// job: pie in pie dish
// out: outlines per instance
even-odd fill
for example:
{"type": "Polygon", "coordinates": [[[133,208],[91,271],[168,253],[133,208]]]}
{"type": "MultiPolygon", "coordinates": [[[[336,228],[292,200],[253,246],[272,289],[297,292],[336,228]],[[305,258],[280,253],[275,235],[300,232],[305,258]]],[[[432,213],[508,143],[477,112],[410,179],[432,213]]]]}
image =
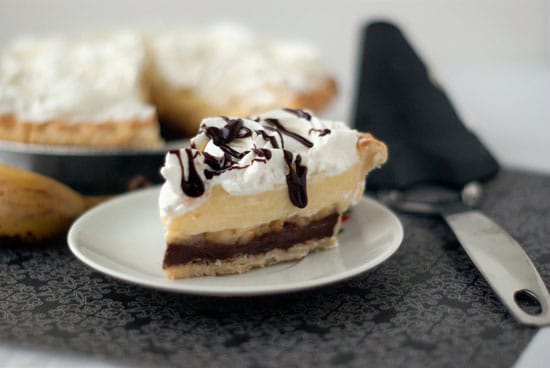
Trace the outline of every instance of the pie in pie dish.
{"type": "Polygon", "coordinates": [[[0,139],[30,143],[109,147],[147,148],[161,146],[160,127],[170,137],[178,138],[195,134],[203,117],[222,115],[246,116],[282,106],[306,108],[318,111],[328,105],[336,93],[335,82],[324,69],[316,53],[308,45],[264,39],[237,25],[214,25],[209,27],[147,30],[123,30],[98,32],[72,37],[40,37],[17,39],[0,50],[0,139]]]}
{"type": "Polygon", "coordinates": [[[169,279],[176,279],[207,275],[218,275],[242,273],[258,267],[302,258],[311,252],[335,246],[342,215],[350,206],[358,202],[363,196],[366,174],[386,161],[387,151],[386,145],[367,133],[360,133],[347,127],[344,123],[320,120],[306,110],[279,109],[248,118],[215,117],[202,120],[199,131],[188,147],[168,152],[161,172],[166,180],[162,187],[159,199],[160,215],[165,228],[166,249],[162,268],[169,279]]]}
{"type": "Polygon", "coordinates": [[[91,34],[75,38],[59,37],[18,39],[0,50],[0,139],[27,143],[113,147],[156,147],[162,145],[156,113],[154,106],[147,102],[148,98],[142,74],[142,70],[146,59],[142,40],[137,33],[130,31],[117,31],[91,34]]]}
{"type": "Polygon", "coordinates": [[[168,29],[150,33],[147,39],[149,58],[147,73],[152,100],[164,125],[169,129],[183,132],[189,137],[196,133],[203,118],[210,116],[249,116],[280,107],[303,108],[318,112],[328,105],[336,94],[336,84],[324,68],[316,51],[307,44],[259,37],[243,27],[233,24],[218,24],[202,29],[190,28],[168,29]]]}

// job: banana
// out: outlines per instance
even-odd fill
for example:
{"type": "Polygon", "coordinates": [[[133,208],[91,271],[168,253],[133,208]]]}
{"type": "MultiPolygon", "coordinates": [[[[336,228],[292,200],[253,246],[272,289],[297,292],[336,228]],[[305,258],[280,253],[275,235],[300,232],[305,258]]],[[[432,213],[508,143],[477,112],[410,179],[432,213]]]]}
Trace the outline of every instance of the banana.
{"type": "Polygon", "coordinates": [[[60,235],[68,229],[73,220],[90,207],[100,202],[106,197],[87,197],[80,194],[63,184],[45,176],[5,165],[0,163],[0,245],[3,239],[12,240],[28,243],[34,243],[60,235]]]}

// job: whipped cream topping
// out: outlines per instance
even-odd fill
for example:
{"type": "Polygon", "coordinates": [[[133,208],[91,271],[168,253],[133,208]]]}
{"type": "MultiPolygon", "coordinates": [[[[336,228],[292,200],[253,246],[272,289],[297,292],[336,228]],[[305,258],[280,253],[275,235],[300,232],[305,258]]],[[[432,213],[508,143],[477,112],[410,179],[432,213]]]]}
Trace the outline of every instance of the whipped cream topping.
{"type": "Polygon", "coordinates": [[[21,121],[38,123],[61,119],[65,122],[90,122],[144,120],[153,117],[155,113],[154,107],[144,102],[141,85],[141,72],[145,57],[143,42],[140,34],[132,31],[109,31],[72,38],[52,37],[19,39],[8,45],[0,51],[0,114],[13,114],[21,121]]]}
{"type": "Polygon", "coordinates": [[[152,35],[150,44],[157,71],[165,80],[180,88],[192,89],[211,103],[218,106],[225,106],[232,101],[246,97],[253,109],[271,108],[287,90],[301,92],[313,90],[327,75],[315,50],[306,44],[295,42],[286,42],[259,37],[247,29],[233,24],[218,24],[210,27],[166,30],[159,31],[152,35]]]}
{"type": "Polygon", "coordinates": [[[289,197],[295,206],[304,208],[307,204],[307,177],[312,174],[321,173],[328,176],[340,174],[358,161],[356,146],[357,140],[357,131],[350,129],[345,123],[321,120],[304,110],[281,109],[268,112],[258,116],[244,119],[223,117],[207,118],[202,121],[199,134],[192,139],[189,147],[167,153],[161,173],[166,180],[162,187],[159,202],[161,216],[179,216],[199,206],[208,196],[213,186],[219,185],[230,194],[240,196],[250,195],[284,186],[288,187],[289,197]]]}

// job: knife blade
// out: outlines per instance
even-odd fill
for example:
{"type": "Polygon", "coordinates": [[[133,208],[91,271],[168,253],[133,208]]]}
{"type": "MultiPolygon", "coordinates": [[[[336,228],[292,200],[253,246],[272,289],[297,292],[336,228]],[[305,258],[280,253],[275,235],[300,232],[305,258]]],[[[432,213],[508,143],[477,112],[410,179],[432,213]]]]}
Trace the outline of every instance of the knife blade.
{"type": "Polygon", "coordinates": [[[481,212],[462,205],[456,205],[442,210],[443,217],[455,234],[460,243],[470,258],[494,291],[513,316],[521,323],[534,326],[541,326],[550,325],[550,295],[543,281],[535,267],[521,246],[502,228],[481,212]],[[540,313],[532,314],[526,312],[519,303],[520,298],[525,295],[535,299],[540,305],[540,313]]]}

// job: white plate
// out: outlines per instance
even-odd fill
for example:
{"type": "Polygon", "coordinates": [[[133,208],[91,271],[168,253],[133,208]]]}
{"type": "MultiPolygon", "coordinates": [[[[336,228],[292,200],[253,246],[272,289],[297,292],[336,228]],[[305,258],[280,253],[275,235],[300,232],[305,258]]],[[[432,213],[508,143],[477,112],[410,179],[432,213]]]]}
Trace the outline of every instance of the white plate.
{"type": "Polygon", "coordinates": [[[346,279],[375,267],[388,258],[398,249],[403,237],[403,228],[397,217],[388,209],[372,199],[365,198],[353,208],[350,220],[344,223],[344,231],[339,236],[340,247],[311,254],[299,261],[280,264],[238,275],[171,280],[166,279],[161,268],[165,246],[162,226],[158,214],[157,200],[159,191],[157,187],[123,195],[102,204],[88,211],[75,222],[68,233],[68,242],[71,250],[82,262],[99,271],[121,280],[147,287],[183,293],[222,296],[237,296],[271,294],[295,291],[324,285],[346,279]]]}

